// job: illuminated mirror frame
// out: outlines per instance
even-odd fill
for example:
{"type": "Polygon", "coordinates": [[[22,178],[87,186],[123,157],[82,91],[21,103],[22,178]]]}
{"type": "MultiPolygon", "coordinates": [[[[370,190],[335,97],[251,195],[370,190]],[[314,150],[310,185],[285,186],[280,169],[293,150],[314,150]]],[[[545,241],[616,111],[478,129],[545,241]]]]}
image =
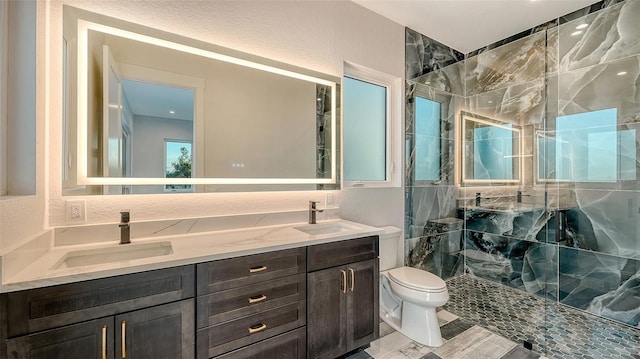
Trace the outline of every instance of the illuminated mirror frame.
{"type": "Polygon", "coordinates": [[[83,95],[77,96],[77,185],[151,185],[184,184],[200,185],[211,184],[337,184],[336,127],[336,94],[337,86],[336,82],[252,61],[242,59],[197,47],[187,45],[133,32],[77,18],[77,93],[83,95]],[[88,89],[87,81],[88,63],[86,55],[88,51],[88,34],[90,30],[97,31],[191,54],[234,64],[331,87],[331,178],[173,178],[103,177],[88,177],[87,128],[88,105],[86,96],[88,89]]]}
{"type": "Polygon", "coordinates": [[[461,110],[460,117],[459,148],[460,148],[460,181],[461,185],[481,185],[498,184],[515,185],[520,183],[524,177],[524,169],[522,157],[524,152],[524,147],[521,128],[515,124],[513,127],[505,126],[508,123],[494,120],[481,116],[462,111],[461,110]],[[466,123],[467,120],[479,123],[497,127],[517,133],[518,139],[518,150],[519,152],[517,156],[518,160],[518,179],[475,179],[466,177],[466,168],[465,164],[467,159],[467,155],[465,143],[466,123]]]}

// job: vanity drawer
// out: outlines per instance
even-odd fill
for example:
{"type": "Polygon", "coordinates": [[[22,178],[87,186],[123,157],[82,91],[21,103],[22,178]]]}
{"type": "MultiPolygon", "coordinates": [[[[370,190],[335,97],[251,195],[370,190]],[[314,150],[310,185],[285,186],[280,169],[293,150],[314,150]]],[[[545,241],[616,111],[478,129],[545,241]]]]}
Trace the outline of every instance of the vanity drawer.
{"type": "Polygon", "coordinates": [[[216,359],[250,359],[254,358],[267,359],[306,359],[306,328],[303,327],[262,341],[234,351],[216,357],[216,359]]]}
{"type": "Polygon", "coordinates": [[[16,292],[7,294],[8,338],[80,322],[176,301],[194,296],[195,273],[194,266],[177,267],[119,276],[16,292]]]}
{"type": "Polygon", "coordinates": [[[199,314],[197,320],[197,328],[202,328],[271,309],[306,299],[306,274],[298,274],[262,282],[255,284],[218,292],[197,298],[197,309],[199,314]]]}
{"type": "Polygon", "coordinates": [[[210,358],[271,337],[306,325],[306,307],[305,300],[290,304],[227,322],[204,329],[199,329],[196,334],[197,358],[210,358]]]}
{"type": "Polygon", "coordinates": [[[203,295],[281,277],[306,272],[306,251],[304,247],[240,257],[214,261],[197,265],[197,295],[203,295]]]}
{"type": "Polygon", "coordinates": [[[307,268],[309,272],[332,267],[361,261],[370,259],[377,258],[379,253],[379,244],[378,235],[329,243],[309,246],[307,254],[307,268]]]}

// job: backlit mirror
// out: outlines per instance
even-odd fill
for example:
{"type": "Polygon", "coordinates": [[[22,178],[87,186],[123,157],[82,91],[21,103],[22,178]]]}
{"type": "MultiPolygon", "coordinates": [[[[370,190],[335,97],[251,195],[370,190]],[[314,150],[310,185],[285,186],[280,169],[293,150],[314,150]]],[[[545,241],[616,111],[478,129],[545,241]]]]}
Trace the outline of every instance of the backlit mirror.
{"type": "Polygon", "coordinates": [[[66,88],[63,186],[66,194],[101,193],[105,194],[187,192],[337,189],[337,82],[336,78],[201,42],[65,6],[64,15],[66,88]]]}
{"type": "Polygon", "coordinates": [[[465,112],[461,112],[461,176],[463,184],[518,184],[522,177],[522,142],[521,128],[516,125],[465,112]]]}

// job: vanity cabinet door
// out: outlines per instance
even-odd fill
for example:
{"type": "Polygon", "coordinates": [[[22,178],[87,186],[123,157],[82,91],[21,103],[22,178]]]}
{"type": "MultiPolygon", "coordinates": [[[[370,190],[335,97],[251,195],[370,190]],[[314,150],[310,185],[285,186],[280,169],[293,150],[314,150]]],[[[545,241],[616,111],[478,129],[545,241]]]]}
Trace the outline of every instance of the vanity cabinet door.
{"type": "Polygon", "coordinates": [[[7,345],[8,358],[15,359],[114,359],[114,324],[113,317],[109,317],[59,328],[8,340],[7,345]]]}
{"type": "Polygon", "coordinates": [[[9,293],[7,295],[7,332],[9,338],[64,326],[144,308],[185,299],[194,295],[195,275],[194,265],[177,267],[99,279],[9,293]]]}
{"type": "Polygon", "coordinates": [[[307,274],[308,305],[307,320],[307,342],[308,358],[333,359],[347,352],[347,322],[346,309],[347,299],[346,284],[346,266],[329,268],[307,274]]]}
{"type": "Polygon", "coordinates": [[[115,344],[116,358],[139,359],[190,359],[195,357],[195,307],[193,298],[181,301],[122,314],[115,316],[115,344]]]}
{"type": "Polygon", "coordinates": [[[347,351],[353,350],[368,344],[379,336],[379,263],[378,259],[373,259],[347,265],[348,279],[349,284],[347,300],[347,332],[348,344],[347,351]]]}

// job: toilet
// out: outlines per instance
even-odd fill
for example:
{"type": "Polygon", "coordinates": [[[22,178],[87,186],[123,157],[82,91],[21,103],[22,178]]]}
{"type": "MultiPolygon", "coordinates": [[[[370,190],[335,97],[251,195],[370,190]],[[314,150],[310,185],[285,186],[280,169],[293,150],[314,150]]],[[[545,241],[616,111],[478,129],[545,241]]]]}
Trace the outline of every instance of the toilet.
{"type": "Polygon", "coordinates": [[[408,267],[396,267],[398,250],[402,232],[398,227],[383,227],[384,233],[380,235],[379,249],[380,267],[380,318],[397,331],[415,341],[424,345],[435,347],[441,346],[443,342],[436,313],[436,308],[445,304],[450,299],[445,281],[430,272],[419,269],[408,267]]]}

